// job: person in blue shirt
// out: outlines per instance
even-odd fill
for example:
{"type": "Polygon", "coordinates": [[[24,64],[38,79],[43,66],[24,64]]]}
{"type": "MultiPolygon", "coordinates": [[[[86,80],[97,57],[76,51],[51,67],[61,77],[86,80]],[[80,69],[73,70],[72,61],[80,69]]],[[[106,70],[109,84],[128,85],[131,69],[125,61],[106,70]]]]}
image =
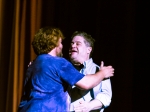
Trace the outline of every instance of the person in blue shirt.
{"type": "MultiPolygon", "coordinates": [[[[88,91],[84,91],[77,88],[73,86],[72,94],[71,95],[71,99],[72,103],[71,104],[70,111],[78,111],[82,110],[84,112],[103,112],[105,108],[109,106],[111,102],[112,94],[111,83],[110,78],[107,78],[99,83],[97,86],[92,89],[91,89],[88,91]]],[[[91,35],[86,33],[87,32],[79,31],[75,31],[72,36],[71,39],[71,45],[69,50],[69,54],[70,60],[77,69],[79,69],[80,72],[84,74],[92,74],[96,72],[100,69],[101,69],[98,65],[93,62],[92,55],[93,52],[95,39],[93,39],[91,35]],[[81,64],[83,66],[80,68],[81,64]]]]}
{"type": "Polygon", "coordinates": [[[81,73],[78,72],[71,63],[61,56],[62,56],[62,47],[63,49],[62,41],[64,38],[63,34],[60,29],[57,28],[45,27],[38,30],[38,31],[35,35],[33,40],[32,45],[34,51],[37,56],[27,69],[25,78],[23,94],[18,108],[18,112],[68,112],[70,107],[70,88],[74,85],[79,88],[87,90],[95,86],[105,78],[113,76],[114,72],[114,68],[111,66],[104,66],[102,62],[102,65],[101,63],[102,69],[95,74],[91,74],[85,75],[81,73]]]}

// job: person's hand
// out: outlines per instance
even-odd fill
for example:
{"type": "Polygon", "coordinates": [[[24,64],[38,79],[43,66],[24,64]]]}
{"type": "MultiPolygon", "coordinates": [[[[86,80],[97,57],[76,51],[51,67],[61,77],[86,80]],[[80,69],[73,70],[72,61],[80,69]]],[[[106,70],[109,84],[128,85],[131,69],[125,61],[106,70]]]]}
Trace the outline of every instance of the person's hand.
{"type": "Polygon", "coordinates": [[[28,68],[32,63],[33,61],[30,61],[28,65],[28,68]]]}
{"type": "Polygon", "coordinates": [[[75,112],[89,112],[90,111],[90,107],[89,102],[84,101],[80,101],[78,105],[74,106],[74,108],[75,112]]]}
{"type": "Polygon", "coordinates": [[[104,76],[104,78],[108,78],[113,76],[114,74],[114,68],[111,66],[104,66],[104,62],[102,60],[100,67],[100,71],[104,76]]]}

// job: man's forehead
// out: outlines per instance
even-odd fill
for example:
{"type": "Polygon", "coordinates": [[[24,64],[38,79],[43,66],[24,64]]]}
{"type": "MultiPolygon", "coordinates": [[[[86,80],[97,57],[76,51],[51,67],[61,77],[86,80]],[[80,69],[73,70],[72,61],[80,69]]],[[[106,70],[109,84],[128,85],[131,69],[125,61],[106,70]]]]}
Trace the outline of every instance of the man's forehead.
{"type": "Polygon", "coordinates": [[[81,36],[76,36],[74,37],[73,37],[72,41],[75,42],[84,42],[85,39],[81,36]]]}

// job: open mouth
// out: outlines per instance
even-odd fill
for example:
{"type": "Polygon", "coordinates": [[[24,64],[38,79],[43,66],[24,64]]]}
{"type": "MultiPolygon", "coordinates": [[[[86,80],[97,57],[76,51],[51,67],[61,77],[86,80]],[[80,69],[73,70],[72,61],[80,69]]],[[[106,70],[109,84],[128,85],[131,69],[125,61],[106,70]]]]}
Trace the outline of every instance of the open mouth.
{"type": "Polygon", "coordinates": [[[76,50],[69,50],[69,54],[76,53],[78,51],[76,50]]]}

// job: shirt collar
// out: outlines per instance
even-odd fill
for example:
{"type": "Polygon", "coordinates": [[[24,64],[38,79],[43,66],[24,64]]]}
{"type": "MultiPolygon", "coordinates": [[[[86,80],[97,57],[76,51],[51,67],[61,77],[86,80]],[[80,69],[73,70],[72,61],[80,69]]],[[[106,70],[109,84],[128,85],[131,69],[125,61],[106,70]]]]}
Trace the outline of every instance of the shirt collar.
{"type": "Polygon", "coordinates": [[[80,71],[81,69],[86,68],[91,65],[92,62],[93,64],[93,59],[91,57],[90,59],[83,62],[84,63],[79,66],[74,65],[75,68],[80,71]]]}
{"type": "Polygon", "coordinates": [[[84,68],[88,67],[89,64],[90,66],[92,62],[93,64],[93,59],[91,57],[90,59],[83,62],[84,68]]]}

